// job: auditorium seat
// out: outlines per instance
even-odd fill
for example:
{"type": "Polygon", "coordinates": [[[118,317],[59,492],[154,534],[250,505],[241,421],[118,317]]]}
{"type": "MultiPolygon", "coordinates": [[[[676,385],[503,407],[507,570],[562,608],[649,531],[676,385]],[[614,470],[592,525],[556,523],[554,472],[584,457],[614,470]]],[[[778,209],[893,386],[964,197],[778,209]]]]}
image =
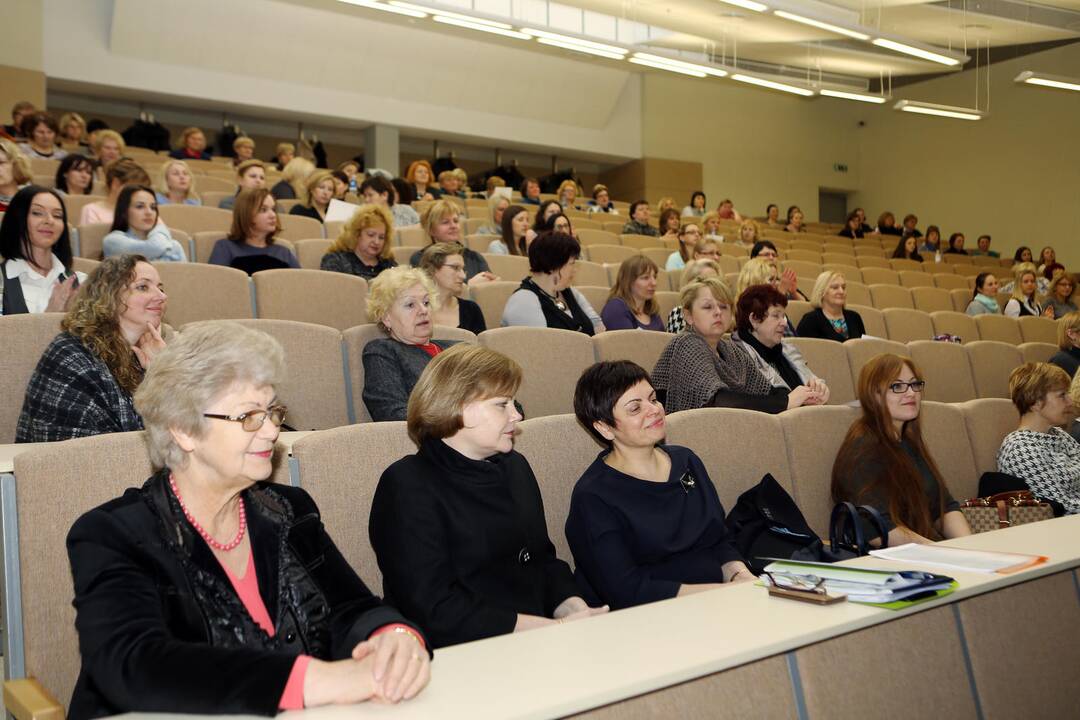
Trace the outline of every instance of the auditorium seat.
{"type": "Polygon", "coordinates": [[[398,240],[397,244],[401,246],[408,246],[425,247],[432,242],[420,225],[399,228],[395,230],[398,240]]]}
{"type": "Polygon", "coordinates": [[[670,291],[666,292],[656,291],[655,298],[659,307],[659,312],[661,319],[666,325],[671,312],[675,307],[679,306],[680,296],[680,292],[670,291]]]}
{"type": "MultiPolygon", "coordinates": [[[[916,262],[917,269],[903,270],[898,270],[899,282],[902,286],[910,288],[935,288],[933,276],[928,273],[921,271],[921,266],[916,262]]],[[[897,259],[892,262],[902,262],[897,259]]],[[[905,261],[909,263],[914,261],[905,261]]]]}
{"type": "Polygon", "coordinates": [[[981,339],[974,318],[962,312],[948,311],[936,311],[930,313],[935,335],[949,334],[960,338],[962,343],[966,344],[981,339]]]}
{"type": "Polygon", "coordinates": [[[749,258],[749,249],[741,246],[729,243],[723,243],[720,247],[720,251],[722,255],[737,258],[749,258]]]}
{"type": "Polygon", "coordinates": [[[939,311],[954,311],[954,306],[949,291],[931,286],[910,287],[915,309],[927,313],[939,311]]]}
{"type": "Polygon", "coordinates": [[[863,267],[861,271],[862,279],[863,283],[869,286],[877,284],[884,284],[896,286],[901,285],[899,275],[896,271],[889,268],[875,267],[863,267]]]}
{"type": "MultiPolygon", "coordinates": [[[[572,285],[577,286],[611,286],[611,281],[608,270],[602,263],[593,262],[584,260],[579,260],[575,263],[574,270],[574,277],[572,285]]],[[[596,308],[598,313],[601,308],[596,308]]]]}
{"type": "Polygon", "coordinates": [[[524,409],[526,418],[573,412],[574,382],[595,360],[591,338],[583,333],[560,329],[525,327],[494,327],[479,336],[482,345],[511,357],[520,364],[524,372],[524,379],[517,397],[524,409]]]}
{"type": "Polygon", "coordinates": [[[618,234],[604,230],[579,228],[575,226],[575,230],[580,244],[584,247],[594,245],[621,245],[622,243],[618,234]]]}
{"type": "Polygon", "coordinates": [[[955,274],[938,272],[933,275],[935,287],[941,288],[949,290],[960,289],[965,290],[969,295],[970,301],[971,285],[966,278],[955,274]]]}
{"type": "Polygon", "coordinates": [[[865,334],[874,337],[884,339],[888,338],[884,317],[881,311],[869,305],[853,304],[850,296],[846,305],[846,309],[851,310],[859,314],[863,322],[865,334]]]}
{"type": "Polygon", "coordinates": [[[200,189],[198,193],[200,197],[202,205],[206,207],[218,208],[222,200],[235,196],[236,192],[235,187],[232,191],[202,190],[201,187],[202,183],[200,178],[198,182],[200,189]]]}
{"type": "Polygon", "coordinates": [[[596,286],[582,285],[575,283],[574,289],[581,293],[595,310],[597,314],[601,313],[610,293],[610,288],[606,286],[596,286]]]}
{"type": "Polygon", "coordinates": [[[328,239],[311,238],[300,240],[295,243],[297,257],[300,264],[301,268],[316,270],[320,268],[322,258],[326,253],[333,241],[328,239]]]}
{"type": "MultiPolygon", "coordinates": [[[[651,373],[659,357],[674,337],[671,333],[633,329],[631,330],[613,330],[598,334],[592,340],[597,361],[629,360],[636,363],[651,373]]],[[[576,382],[576,378],[568,378],[567,382],[576,382]]]]}
{"type": "MultiPolygon", "coordinates": [[[[620,219],[618,220],[606,220],[601,223],[604,231],[617,235],[620,235],[625,224],[625,220],[620,219]]],[[[609,214],[598,214],[597,217],[601,218],[612,217],[609,214]]],[[[620,209],[620,215],[622,212],[620,209]]]]}
{"type": "Polygon", "coordinates": [[[837,252],[826,246],[826,251],[821,254],[821,263],[824,265],[843,265],[855,267],[855,257],[853,253],[845,253],[837,252]]]}
{"type": "Polygon", "coordinates": [[[953,305],[952,309],[957,312],[966,314],[967,308],[973,300],[973,291],[967,288],[955,288],[948,290],[953,305]]]}
{"type": "Polygon", "coordinates": [[[310,238],[320,238],[324,236],[324,229],[321,221],[305,216],[285,213],[279,213],[279,221],[282,228],[277,237],[295,241],[310,238]]]}
{"type": "Polygon", "coordinates": [[[1051,357],[1059,351],[1059,347],[1055,344],[1036,342],[1025,342],[1018,346],[1024,362],[1048,362],[1051,357]]]}
{"type": "Polygon", "coordinates": [[[1017,345],[991,340],[980,340],[967,344],[966,348],[974,377],[978,397],[983,398],[994,397],[1009,398],[1008,378],[1012,370],[1024,362],[1017,345]]]}
{"type": "Polygon", "coordinates": [[[958,405],[963,414],[973,454],[974,469],[977,475],[991,471],[997,471],[997,454],[1004,437],[1017,428],[1019,421],[1019,414],[1015,406],[1008,398],[979,398],[958,405]]]}
{"type": "Polygon", "coordinates": [[[400,265],[405,266],[409,266],[412,257],[416,252],[421,250],[427,246],[409,245],[394,246],[391,251],[395,261],[400,265]]]}
{"type": "Polygon", "coordinates": [[[644,255],[654,262],[661,271],[665,268],[667,259],[672,252],[666,248],[656,247],[648,247],[640,250],[640,254],[644,255]]]}
{"type": "Polygon", "coordinates": [[[229,267],[199,263],[168,263],[154,263],[159,274],[168,299],[164,321],[175,327],[202,320],[225,319],[247,319],[253,317],[253,292],[250,279],[245,272],[229,267]]]}
{"type": "Polygon", "coordinates": [[[18,419],[22,408],[28,383],[44,351],[60,331],[60,324],[64,313],[27,313],[0,317],[0,345],[4,350],[4,372],[0,374],[0,398],[5,398],[0,404],[0,444],[14,444],[18,419]]]}
{"type": "Polygon", "coordinates": [[[484,316],[485,324],[488,329],[497,328],[501,326],[504,307],[508,299],[520,286],[520,281],[505,281],[500,281],[485,283],[470,288],[470,298],[479,305],[484,316]]]}
{"type": "Polygon", "coordinates": [[[574,560],[565,536],[565,526],[572,492],[578,480],[603,449],[581,425],[573,413],[528,418],[519,424],[514,441],[514,448],[527,459],[535,475],[541,493],[549,536],[555,547],[557,557],[574,567],[574,560]]]}
{"type": "Polygon", "coordinates": [[[69,225],[76,225],[80,222],[82,209],[86,205],[104,200],[102,196],[93,194],[89,195],[73,195],[67,194],[62,197],[63,203],[65,207],[69,225]]]}
{"type": "Polygon", "coordinates": [[[803,316],[813,309],[811,303],[799,300],[789,300],[786,307],[786,313],[787,317],[793,326],[797,328],[803,316]]]}
{"type": "MultiPolygon", "coordinates": [[[[980,339],[995,341],[1017,345],[1021,344],[1024,340],[1017,320],[1001,315],[982,314],[974,318],[979,329],[980,339]]],[[[1056,342],[1056,331],[1052,342],[1056,342]]]]}
{"type": "Polygon", "coordinates": [[[296,440],[292,447],[292,457],[297,469],[301,487],[310,494],[319,508],[323,525],[346,560],[373,593],[382,595],[382,576],[369,540],[368,523],[373,496],[381,475],[389,465],[401,458],[416,453],[416,447],[409,438],[404,421],[351,425],[309,435],[296,440]]]}
{"type": "Polygon", "coordinates": [[[529,262],[527,257],[515,255],[483,254],[491,272],[497,276],[503,281],[511,281],[520,284],[521,280],[529,274],[529,262]]]}
{"type": "Polygon", "coordinates": [[[89,275],[101,264],[101,261],[75,256],[72,259],[72,269],[77,272],[82,272],[89,275]]]}
{"type": "Polygon", "coordinates": [[[99,261],[103,258],[103,239],[110,231],[111,225],[107,223],[96,223],[94,224],[82,225],[78,226],[78,256],[99,261]]]}
{"type": "Polygon", "coordinates": [[[225,231],[212,230],[208,231],[197,232],[192,235],[195,249],[192,261],[202,263],[208,263],[211,254],[214,246],[218,241],[225,238],[227,234],[225,231]]]}
{"type": "Polygon", "coordinates": [[[861,270],[853,264],[826,262],[822,265],[823,271],[837,272],[843,275],[848,284],[849,292],[851,283],[854,282],[861,284],[861,270]]]}
{"type": "Polygon", "coordinates": [[[853,305],[873,307],[871,294],[868,286],[861,281],[861,274],[857,273],[852,276],[845,275],[847,297],[845,302],[849,305],[853,305]]]}
{"type": "Polygon", "coordinates": [[[202,174],[197,177],[196,184],[198,188],[198,194],[204,206],[217,207],[217,202],[211,203],[207,202],[206,195],[209,193],[225,193],[229,195],[235,194],[237,190],[237,184],[233,178],[227,179],[212,175],[202,174]]]}
{"type": "Polygon", "coordinates": [[[924,398],[920,413],[920,423],[924,440],[928,451],[938,467],[952,496],[960,502],[977,496],[979,474],[975,469],[975,462],[963,412],[959,405],[929,401],[924,398]]]}
{"type": "Polygon", "coordinates": [[[860,269],[873,268],[878,268],[891,270],[891,266],[889,260],[876,255],[867,255],[857,255],[856,259],[856,263],[860,269]]]}
{"type": "Polygon", "coordinates": [[[845,240],[844,242],[827,242],[823,244],[822,249],[823,256],[828,253],[842,255],[850,259],[855,257],[854,246],[845,240]]]}
{"type": "Polygon", "coordinates": [[[917,261],[905,258],[890,258],[890,265],[892,269],[900,273],[907,272],[918,272],[923,270],[922,263],[917,261]]]}
{"type": "Polygon", "coordinates": [[[792,473],[784,443],[784,434],[780,424],[780,416],[731,408],[700,408],[671,414],[667,418],[667,443],[691,448],[702,460],[726,511],[730,512],[743,492],[757,484],[766,473],[770,474],[793,496],[792,473]]]}
{"type": "Polygon", "coordinates": [[[837,453],[851,425],[861,414],[861,410],[850,406],[799,407],[782,413],[778,417],[782,431],[794,490],[793,497],[811,528],[820,536],[827,539],[829,532],[829,518],[834,505],[831,492],[831,474],[837,453]]]}
{"type": "Polygon", "coordinates": [[[881,311],[890,308],[899,308],[914,309],[914,303],[910,289],[902,287],[897,284],[870,284],[869,288],[873,306],[881,311]]]}
{"type": "Polygon", "coordinates": [[[998,258],[987,256],[972,256],[972,261],[975,266],[982,266],[979,270],[986,271],[994,271],[1001,266],[998,258]]]}
{"type": "Polygon", "coordinates": [[[1018,325],[1024,343],[1037,342],[1057,345],[1058,341],[1058,321],[1043,317],[1025,316],[1018,319],[1018,325]]]}
{"type": "MultiPolygon", "coordinates": [[[[227,233],[231,227],[233,212],[216,208],[186,205],[167,204],[159,207],[159,214],[162,221],[170,228],[176,228],[193,235],[200,232],[212,230],[227,233]]],[[[320,230],[316,235],[322,235],[320,230]]]]}
{"type": "Polygon", "coordinates": [[[793,249],[787,251],[784,257],[785,261],[797,261],[811,263],[817,265],[822,264],[822,255],[820,251],[820,246],[815,250],[806,249],[805,247],[793,247],[793,249]]]}
{"type": "MultiPolygon", "coordinates": [[[[326,221],[324,224],[324,233],[326,238],[332,242],[338,239],[344,229],[346,222],[338,220],[339,221],[326,221]]],[[[387,241],[392,244],[394,242],[392,238],[387,238],[387,241]]]]}
{"type": "Polygon", "coordinates": [[[597,263],[618,265],[625,260],[635,256],[639,253],[637,249],[620,245],[591,245],[583,251],[587,253],[589,261],[597,263]]]}
{"type": "Polygon", "coordinates": [[[882,310],[889,340],[905,343],[914,341],[929,340],[934,336],[933,324],[928,314],[918,310],[893,307],[882,310]]]}
{"type": "MultiPolygon", "coordinates": [[[[277,319],[256,319],[238,321],[247,326],[269,334],[281,343],[285,354],[286,372],[284,381],[276,388],[278,400],[289,408],[285,423],[298,430],[321,430],[349,424],[348,400],[341,356],[342,339],[340,331],[325,325],[277,319]]],[[[194,323],[180,329],[181,333],[200,324],[194,323]]]]}
{"type": "Polygon", "coordinates": [[[649,236],[629,235],[621,236],[622,246],[633,249],[637,254],[645,249],[654,248],[662,248],[666,249],[668,247],[666,241],[662,238],[654,238],[649,236]]]}
{"type": "Polygon", "coordinates": [[[890,353],[910,358],[910,352],[905,344],[882,338],[872,338],[864,337],[845,341],[842,345],[846,352],[851,370],[851,375],[854,387],[858,388],[859,375],[863,366],[877,355],[884,353],[890,353]]]}
{"type": "Polygon", "coordinates": [[[980,274],[986,270],[986,268],[967,264],[961,264],[952,266],[956,275],[969,279],[969,284],[974,282],[974,279],[980,274]]]}
{"type": "Polygon", "coordinates": [[[825,381],[830,390],[829,405],[845,404],[856,399],[855,390],[847,354],[843,343],[817,338],[803,338],[795,337],[787,339],[801,351],[807,364],[814,373],[825,381]]]}
{"type": "Polygon", "coordinates": [[[341,331],[367,322],[366,311],[367,281],[351,274],[301,269],[275,269],[257,272],[252,277],[254,285],[257,316],[264,319],[290,320],[328,326],[341,331]]]}
{"type": "Polygon", "coordinates": [[[908,349],[913,360],[919,367],[922,377],[927,383],[923,396],[923,400],[946,403],[954,403],[967,401],[977,397],[973,374],[965,347],[957,343],[932,341],[927,339],[908,343],[908,349]]]}
{"type": "Polygon", "coordinates": [[[945,253],[941,256],[944,263],[955,265],[968,264],[968,265],[972,264],[972,258],[967,255],[945,253]]]}

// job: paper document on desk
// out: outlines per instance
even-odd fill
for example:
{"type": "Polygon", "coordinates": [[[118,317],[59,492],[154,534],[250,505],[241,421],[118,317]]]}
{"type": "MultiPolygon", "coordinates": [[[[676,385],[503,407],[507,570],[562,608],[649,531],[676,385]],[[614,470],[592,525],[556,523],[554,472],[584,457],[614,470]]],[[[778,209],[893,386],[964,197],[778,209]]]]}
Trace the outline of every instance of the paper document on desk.
{"type": "Polygon", "coordinates": [[[948,588],[952,582],[952,578],[919,571],[882,571],[834,564],[784,560],[776,560],[765,568],[766,572],[800,577],[812,584],[821,579],[828,594],[846,594],[849,601],[865,603],[885,603],[898,601],[948,588]]]}
{"type": "Polygon", "coordinates": [[[962,549],[943,546],[910,543],[905,545],[879,550],[870,550],[871,555],[888,560],[932,566],[971,572],[1008,574],[1046,562],[1048,558],[1044,556],[962,549]]]}

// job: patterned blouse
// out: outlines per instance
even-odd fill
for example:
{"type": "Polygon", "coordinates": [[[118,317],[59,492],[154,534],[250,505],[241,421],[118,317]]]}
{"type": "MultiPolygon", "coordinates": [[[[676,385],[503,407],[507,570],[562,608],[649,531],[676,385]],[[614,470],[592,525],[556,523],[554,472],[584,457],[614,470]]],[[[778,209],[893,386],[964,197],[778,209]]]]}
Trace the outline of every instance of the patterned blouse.
{"type": "Polygon", "coordinates": [[[1005,437],[997,457],[998,470],[1023,479],[1035,495],[1061,503],[1068,514],[1080,513],[1080,444],[1061,428],[1053,427],[1046,433],[1022,429],[1014,431],[1005,437]]]}

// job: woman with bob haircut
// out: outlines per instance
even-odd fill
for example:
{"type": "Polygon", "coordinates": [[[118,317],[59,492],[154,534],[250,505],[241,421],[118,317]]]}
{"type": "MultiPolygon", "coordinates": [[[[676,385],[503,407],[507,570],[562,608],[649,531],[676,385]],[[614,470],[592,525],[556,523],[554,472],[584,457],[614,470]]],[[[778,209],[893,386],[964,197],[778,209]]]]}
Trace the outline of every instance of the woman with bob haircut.
{"type": "MultiPolygon", "coordinates": [[[[717,261],[707,258],[702,258],[689,262],[682,272],[679,285],[680,289],[699,278],[708,277],[720,278],[723,273],[717,261]]],[[[682,308],[677,305],[670,311],[666,326],[668,333],[678,334],[686,328],[682,313],[682,308]]]]}
{"type": "Polygon", "coordinates": [[[155,357],[165,346],[160,329],[167,301],[157,270],[141,255],[124,255],[103,260],[81,286],[72,306],[61,322],[61,331],[45,350],[28,384],[16,432],[16,442],[50,442],[107,433],[140,430],[144,427],[133,405],[132,396],[155,357]]]}
{"type": "MultiPolygon", "coordinates": [[[[510,200],[504,196],[500,195],[488,197],[487,202],[489,217],[488,223],[482,226],[478,229],[477,234],[481,235],[502,236],[502,219],[506,211],[510,206],[510,200]]],[[[505,251],[498,254],[507,254],[505,251]]],[[[491,252],[490,245],[489,252],[491,252]]]]}
{"type": "Polygon", "coordinates": [[[591,336],[604,330],[603,322],[584,296],[573,286],[574,266],[580,254],[580,244],[572,236],[561,233],[544,233],[529,245],[528,252],[530,275],[523,280],[519,289],[512,294],[505,304],[502,319],[502,326],[548,327],[576,331],[591,336]]]}
{"type": "Polygon", "coordinates": [[[702,238],[701,231],[697,220],[692,218],[682,222],[677,233],[677,249],[668,256],[665,267],[666,270],[680,270],[685,268],[688,262],[692,261],[694,257],[695,247],[702,238]]]}
{"type": "Polygon", "coordinates": [[[182,160],[211,160],[211,155],[206,149],[207,143],[205,133],[199,127],[187,127],[181,132],[179,146],[168,155],[172,158],[182,160]]]}
{"type": "Polygon", "coordinates": [[[1,315],[66,311],[80,284],[85,282],[87,275],[72,270],[72,252],[65,206],[57,192],[38,186],[30,185],[19,191],[11,201],[0,225],[0,269],[1,315]]]}
{"type": "MultiPolygon", "coordinates": [[[[463,240],[459,206],[453,201],[440,199],[436,201],[423,212],[420,224],[432,244],[442,242],[463,244],[463,240]]],[[[464,254],[467,278],[470,286],[496,280],[499,278],[491,273],[486,259],[479,253],[469,248],[464,248],[464,254]]],[[[410,264],[414,267],[418,266],[423,249],[415,252],[410,259],[410,264]]]]}
{"type": "Polygon", "coordinates": [[[840,342],[861,337],[865,334],[865,327],[860,315],[856,312],[846,308],[846,280],[842,273],[831,271],[825,271],[817,277],[810,299],[813,309],[804,315],[800,321],[796,332],[797,336],[825,339],[840,342]]]}
{"type": "MultiPolygon", "coordinates": [[[[832,469],[832,499],[837,503],[846,501],[875,508],[885,521],[888,545],[893,546],[909,543],[928,543],[972,534],[957,502],[950,495],[943,477],[923,441],[919,416],[925,383],[912,359],[890,354],[880,354],[871,359],[861,370],[857,386],[857,395],[863,415],[853,423],[840,447],[832,469]]],[[[874,546],[882,544],[874,529],[868,522],[864,529],[874,546]]]]}
{"type": "Polygon", "coordinates": [[[69,195],[91,195],[94,179],[94,167],[92,161],[84,155],[72,153],[59,163],[55,177],[55,189],[64,196],[69,195]]]}
{"type": "Polygon", "coordinates": [[[104,169],[110,164],[120,159],[126,150],[126,144],[122,136],[116,131],[105,128],[91,134],[90,147],[93,159],[97,162],[99,169],[104,169]]]}
{"type": "Polygon", "coordinates": [[[274,715],[277,711],[377,699],[393,702],[414,697],[428,683],[430,654],[421,630],[370,592],[327,535],[313,499],[302,489],[271,481],[275,441],[287,410],[275,397],[285,372],[284,352],[272,337],[238,323],[218,321],[191,328],[159,355],[136,395],[135,404],[144,421],[154,474],[141,485],[81,516],[66,539],[75,588],[76,621],[82,665],[71,702],[72,717],[97,718],[136,710],[274,715]]]}
{"type": "Polygon", "coordinates": [[[593,186],[592,195],[592,199],[588,202],[587,211],[590,213],[602,212],[614,215],[618,215],[618,211],[610,200],[609,189],[604,184],[598,184],[593,186]]]}
{"type": "Polygon", "coordinates": [[[579,189],[577,183],[571,179],[566,179],[559,184],[557,191],[557,199],[563,210],[579,209],[577,202],[579,194],[579,189]]]}
{"type": "Polygon", "coordinates": [[[658,225],[661,239],[678,243],[679,233],[682,225],[680,216],[677,210],[673,207],[669,207],[660,213],[660,219],[658,225]]]}
{"type": "Polygon", "coordinates": [[[1053,319],[1053,308],[1049,306],[1045,308],[1037,301],[1038,285],[1038,276],[1034,265],[1030,263],[1022,263],[1014,266],[1013,270],[1014,278],[1011,289],[1011,297],[1004,309],[1004,316],[1016,318],[1027,316],[1042,316],[1053,319]]]}
{"type": "Polygon", "coordinates": [[[788,208],[787,223],[784,227],[784,231],[794,233],[802,233],[806,231],[806,227],[804,223],[804,215],[802,210],[796,206],[792,206],[788,208]]]}
{"type": "Polygon", "coordinates": [[[972,298],[966,309],[966,314],[972,316],[984,314],[1002,314],[997,298],[1000,284],[994,273],[982,272],[975,277],[975,286],[972,298]]]}
{"type": "Polygon", "coordinates": [[[289,210],[289,214],[303,216],[318,220],[321,224],[325,222],[325,216],[334,195],[335,185],[333,175],[328,171],[322,170],[311,173],[305,181],[302,194],[300,196],[301,202],[295,205],[289,210]]]}
{"type": "Polygon", "coordinates": [[[1047,305],[1053,312],[1053,319],[1059,319],[1079,309],[1073,299],[1074,292],[1076,287],[1072,275],[1062,269],[1055,271],[1049,284],[1046,300],[1047,305]]]}
{"type": "Polygon", "coordinates": [[[625,260],[620,264],[616,279],[601,313],[601,319],[606,330],[633,329],[640,329],[664,332],[665,328],[659,314],[659,307],[655,299],[658,269],[657,264],[644,255],[635,255],[625,260]]]}
{"type": "Polygon", "coordinates": [[[861,239],[865,237],[862,227],[862,222],[861,217],[857,211],[852,211],[847,217],[845,223],[845,227],[838,232],[838,236],[846,237],[852,239],[861,239]]]}
{"type": "Polygon", "coordinates": [[[359,191],[365,203],[385,206],[390,212],[396,228],[420,225],[420,216],[411,206],[397,199],[397,192],[393,183],[383,177],[377,175],[363,180],[359,187],[359,191]]]}
{"type": "Polygon", "coordinates": [[[590,608],[582,598],[568,565],[557,557],[547,531],[541,494],[527,459],[513,450],[513,433],[521,416],[512,400],[522,380],[522,369],[510,358],[481,346],[460,344],[436,356],[423,372],[408,402],[407,429],[419,451],[392,464],[381,476],[371,506],[369,533],[383,578],[385,597],[426,630],[433,648],[573,621],[604,612],[608,608],[590,608]]]}
{"type": "Polygon", "coordinates": [[[1020,414],[1019,427],[1004,438],[997,456],[998,470],[1024,480],[1034,495],[1061,503],[1067,514],[1080,514],[1080,444],[1062,428],[1069,426],[1077,413],[1069,392],[1071,380],[1067,372],[1056,365],[1031,362],[1014,369],[1009,378],[1010,397],[1020,414]]]}
{"type": "Polygon", "coordinates": [[[236,167],[237,190],[235,195],[223,198],[218,204],[218,208],[233,211],[236,200],[240,193],[246,190],[252,190],[265,187],[266,181],[266,164],[259,160],[253,159],[241,162],[236,167]]]}
{"type": "Polygon", "coordinates": [[[746,218],[741,222],[736,240],[736,243],[741,246],[752,248],[764,239],[760,236],[760,229],[757,223],[751,218],[746,218]]]}
{"type": "Polygon", "coordinates": [[[234,205],[232,225],[228,236],[215,242],[208,263],[243,269],[249,275],[259,270],[289,268],[300,268],[297,258],[287,247],[275,244],[275,236],[281,229],[276,210],[275,202],[270,190],[262,188],[240,192],[234,205]]]}
{"type": "Polygon", "coordinates": [[[765,224],[769,227],[778,228],[784,225],[779,219],[779,209],[777,205],[773,203],[768,203],[766,210],[765,224]]]}
{"type": "Polygon", "coordinates": [[[102,200],[83,205],[80,215],[79,225],[100,224],[112,225],[115,215],[116,205],[121,191],[127,185],[151,186],[151,180],[144,168],[130,158],[122,158],[106,166],[104,180],[108,195],[102,200]]]}
{"type": "Polygon", "coordinates": [[[167,227],[159,221],[159,214],[154,191],[147,186],[127,185],[121,192],[118,198],[114,220],[110,232],[103,238],[103,253],[105,257],[127,254],[139,254],[151,261],[170,262],[183,262],[187,260],[186,254],[179,242],[173,239],[167,227]]]}
{"type": "Polygon", "coordinates": [[[692,193],[689,204],[682,209],[681,214],[682,217],[690,217],[703,218],[706,213],[706,197],[705,193],[699,190],[692,193]]]}
{"type": "Polygon", "coordinates": [[[501,218],[500,239],[491,241],[488,247],[488,253],[495,254],[505,254],[527,256],[529,246],[538,234],[530,226],[529,212],[521,205],[509,205],[502,213],[501,218]]]}
{"type": "Polygon", "coordinates": [[[460,297],[466,288],[463,247],[455,243],[437,243],[427,247],[421,257],[419,268],[428,274],[434,282],[437,292],[437,299],[432,314],[433,322],[437,325],[459,328],[478,334],[486,330],[486,325],[480,306],[471,300],[460,297]]]}
{"type": "Polygon", "coordinates": [[[244,162],[254,159],[256,145],[253,139],[247,136],[240,136],[235,139],[232,144],[233,156],[233,163],[234,167],[239,165],[244,162]]]}
{"type": "Polygon", "coordinates": [[[294,157],[283,167],[280,181],[271,187],[271,192],[275,200],[298,199],[304,197],[307,179],[317,170],[313,162],[303,157],[294,157]]]}
{"type": "Polygon", "coordinates": [[[59,145],[70,153],[81,153],[83,148],[87,147],[86,138],[86,122],[82,116],[73,112],[69,112],[62,115],[58,124],[59,130],[59,145]]]}
{"type": "Polygon", "coordinates": [[[385,205],[366,204],[359,207],[342,229],[340,234],[321,259],[320,266],[322,270],[356,275],[370,281],[384,271],[397,266],[389,240],[394,230],[393,221],[385,205]]]}
{"type": "Polygon", "coordinates": [[[21,152],[15,144],[6,138],[0,137],[0,212],[4,212],[14,196],[18,193],[20,188],[32,181],[32,169],[26,156],[21,152]]]}
{"type": "Polygon", "coordinates": [[[736,407],[774,413],[806,404],[819,404],[816,397],[803,385],[789,392],[781,388],[774,388],[758,370],[754,360],[739,346],[724,337],[733,324],[732,308],[734,299],[729,288],[717,277],[703,277],[683,287],[680,296],[680,305],[687,330],[675,336],[658,360],[652,374],[652,385],[669,413],[703,407],[736,407]]]}
{"type": "Polygon", "coordinates": [[[927,253],[936,258],[938,254],[942,252],[941,243],[941,235],[939,227],[935,225],[928,225],[923,241],[919,249],[921,253],[927,253]]]}
{"type": "Polygon", "coordinates": [[[962,233],[955,232],[950,235],[947,248],[944,252],[947,254],[953,254],[968,255],[968,252],[964,249],[965,237],[962,233]]]}
{"type": "Polygon", "coordinates": [[[201,200],[195,190],[195,179],[187,163],[183,160],[173,160],[167,162],[162,166],[159,180],[156,186],[156,196],[158,205],[174,204],[183,205],[201,205],[201,200]]]}
{"type": "Polygon", "coordinates": [[[701,459],[689,448],[665,444],[665,412],[643,368],[629,361],[600,362],[587,369],[578,381],[573,402],[577,419],[605,448],[576,483],[571,498],[565,531],[576,565],[575,578],[590,605],[605,603],[615,610],[713,589],[722,583],[754,580],[725,527],[725,511],[701,459]]]}
{"type": "Polygon", "coordinates": [[[429,162],[425,160],[416,160],[410,164],[405,174],[405,180],[412,186],[416,200],[438,200],[443,193],[434,185],[434,173],[429,162]]]}
{"type": "Polygon", "coordinates": [[[809,390],[815,401],[804,404],[826,404],[831,393],[825,382],[814,374],[795,345],[784,341],[788,323],[785,313],[788,300],[781,292],[768,284],[750,286],[739,295],[736,306],[736,331],[732,336],[732,341],[739,345],[754,362],[758,370],[773,387],[789,391],[803,386],[809,390]]]}
{"type": "Polygon", "coordinates": [[[34,112],[23,119],[20,125],[21,134],[28,141],[19,144],[19,149],[28,157],[34,159],[46,159],[61,160],[67,156],[68,152],[57,145],[57,141],[60,131],[57,121],[50,114],[43,112],[34,112]]]}
{"type": "Polygon", "coordinates": [[[885,235],[902,236],[902,230],[896,226],[895,215],[890,211],[885,211],[879,216],[876,229],[879,234],[885,235]]]}
{"type": "Polygon", "coordinates": [[[437,292],[433,281],[423,270],[411,267],[395,267],[383,272],[370,284],[366,308],[367,316],[387,337],[374,340],[365,344],[362,355],[365,379],[362,395],[366,408],[373,421],[405,421],[409,397],[421,374],[432,358],[458,341],[433,340],[433,312],[437,302],[437,292]]]}
{"type": "Polygon", "coordinates": [[[1075,377],[1080,366],[1080,312],[1073,311],[1067,314],[1057,321],[1058,346],[1060,350],[1050,358],[1049,362],[1060,367],[1068,373],[1070,377],[1075,377]]]}

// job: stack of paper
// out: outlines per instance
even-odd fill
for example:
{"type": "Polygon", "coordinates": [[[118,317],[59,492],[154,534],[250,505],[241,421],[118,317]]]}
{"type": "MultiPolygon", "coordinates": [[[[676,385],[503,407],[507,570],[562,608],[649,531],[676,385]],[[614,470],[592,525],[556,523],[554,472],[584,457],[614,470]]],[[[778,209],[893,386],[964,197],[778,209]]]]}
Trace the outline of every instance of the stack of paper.
{"type": "Polygon", "coordinates": [[[880,571],[833,564],[784,560],[776,560],[766,567],[765,572],[798,577],[805,583],[814,584],[820,579],[829,595],[845,594],[851,602],[882,604],[912,599],[916,596],[927,597],[933,593],[952,588],[952,578],[919,571],[880,571]]]}
{"type": "Polygon", "coordinates": [[[962,549],[937,545],[916,544],[912,543],[881,550],[871,550],[870,554],[880,558],[921,565],[927,565],[961,571],[1005,574],[1014,572],[1046,562],[1048,558],[1044,556],[962,549]]]}

